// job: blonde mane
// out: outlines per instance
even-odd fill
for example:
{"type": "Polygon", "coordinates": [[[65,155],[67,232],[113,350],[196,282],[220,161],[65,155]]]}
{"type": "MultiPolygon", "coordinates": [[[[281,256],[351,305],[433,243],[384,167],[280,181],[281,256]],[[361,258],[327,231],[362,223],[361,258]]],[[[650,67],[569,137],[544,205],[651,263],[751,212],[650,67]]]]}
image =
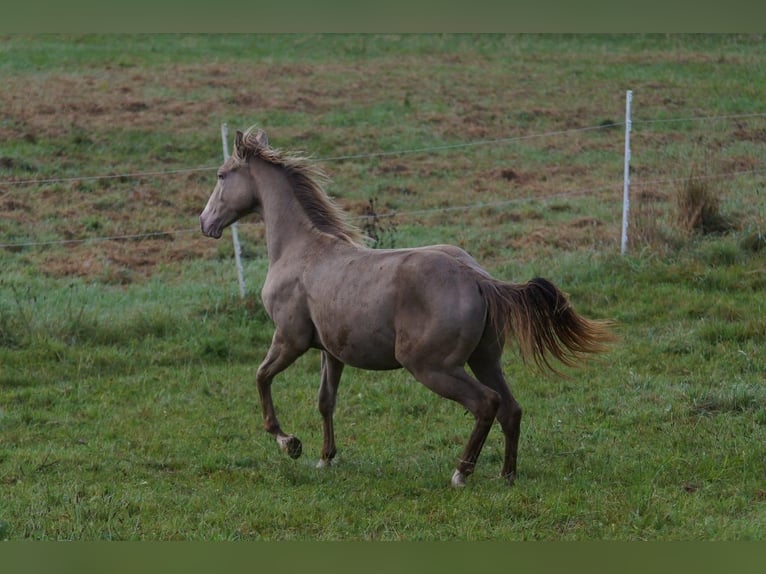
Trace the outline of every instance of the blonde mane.
{"type": "Polygon", "coordinates": [[[316,230],[355,244],[364,244],[364,234],[357,228],[348,222],[345,212],[330,198],[323,187],[330,181],[324,170],[307,156],[299,153],[285,153],[269,145],[265,133],[253,125],[243,134],[238,133],[237,140],[232,158],[236,161],[244,163],[255,157],[274,165],[283,168],[296,198],[307,216],[316,230]]]}

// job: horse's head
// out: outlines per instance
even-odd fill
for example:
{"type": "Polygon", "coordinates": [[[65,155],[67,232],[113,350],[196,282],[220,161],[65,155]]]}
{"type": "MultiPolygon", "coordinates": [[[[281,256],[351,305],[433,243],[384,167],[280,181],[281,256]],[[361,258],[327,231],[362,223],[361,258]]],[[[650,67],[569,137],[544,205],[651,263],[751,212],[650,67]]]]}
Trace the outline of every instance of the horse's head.
{"type": "MultiPolygon", "coordinates": [[[[245,142],[241,131],[237,131],[235,143],[235,153],[222,164],[218,171],[216,185],[200,217],[201,230],[204,235],[215,238],[220,238],[224,228],[248,214],[258,210],[258,203],[252,175],[250,171],[248,160],[254,150],[245,142]]],[[[257,143],[264,146],[268,145],[265,133],[261,131],[256,136],[257,143]]]]}

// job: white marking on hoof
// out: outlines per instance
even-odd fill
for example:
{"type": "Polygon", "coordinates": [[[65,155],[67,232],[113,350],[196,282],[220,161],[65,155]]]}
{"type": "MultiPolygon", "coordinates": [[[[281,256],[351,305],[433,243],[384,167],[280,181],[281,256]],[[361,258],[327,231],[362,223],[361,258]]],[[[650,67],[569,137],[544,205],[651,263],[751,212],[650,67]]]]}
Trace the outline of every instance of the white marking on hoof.
{"type": "Polygon", "coordinates": [[[302,452],[302,445],[300,440],[296,437],[292,435],[282,437],[277,437],[276,440],[280,448],[283,452],[287,453],[290,458],[296,459],[300,457],[302,452]]]}
{"type": "Polygon", "coordinates": [[[451,483],[452,487],[458,488],[466,486],[465,485],[466,476],[458,470],[455,470],[451,479],[451,483]]]}
{"type": "Polygon", "coordinates": [[[329,467],[333,464],[332,463],[331,459],[319,459],[319,460],[316,465],[316,468],[324,468],[329,467]]]}

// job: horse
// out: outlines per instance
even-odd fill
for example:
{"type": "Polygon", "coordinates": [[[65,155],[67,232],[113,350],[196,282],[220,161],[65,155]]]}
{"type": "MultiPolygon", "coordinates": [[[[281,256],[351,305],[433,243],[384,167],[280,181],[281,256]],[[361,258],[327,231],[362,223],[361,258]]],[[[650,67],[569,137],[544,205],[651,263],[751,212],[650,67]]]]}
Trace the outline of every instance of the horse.
{"type": "Polygon", "coordinates": [[[264,308],[274,325],[273,341],[255,375],[265,430],[272,435],[283,452],[295,459],[303,453],[300,439],[282,430],[271,398],[272,380],[311,348],[321,352],[321,378],[317,405],[323,421],[323,438],[318,467],[330,466],[336,454],[333,419],[338,386],[345,365],[368,370],[405,369],[428,389],[463,406],[474,418],[473,428],[452,475],[451,486],[461,487],[473,472],[488,433],[497,419],[504,435],[505,448],[501,474],[510,485],[516,476],[522,409],[512,393],[500,365],[506,341],[514,337],[523,361],[533,360],[540,367],[558,372],[551,359],[570,366],[606,349],[613,338],[609,321],[589,320],[578,314],[558,287],[542,277],[518,284],[493,279],[464,249],[449,245],[379,250],[369,246],[361,232],[324,190],[330,179],[316,161],[301,153],[287,153],[271,146],[266,133],[255,125],[244,132],[237,130],[233,153],[218,169],[217,182],[199,219],[203,235],[218,239],[225,228],[246,214],[257,213],[263,220],[269,267],[261,293],[264,308]]]}

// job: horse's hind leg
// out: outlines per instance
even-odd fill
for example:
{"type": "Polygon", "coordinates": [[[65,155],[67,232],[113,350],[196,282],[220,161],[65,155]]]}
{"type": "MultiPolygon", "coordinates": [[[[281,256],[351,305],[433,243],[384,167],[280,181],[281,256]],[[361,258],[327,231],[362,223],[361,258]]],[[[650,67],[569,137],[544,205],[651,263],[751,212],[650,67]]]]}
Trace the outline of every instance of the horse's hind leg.
{"type": "Polygon", "coordinates": [[[473,353],[468,362],[472,370],[481,383],[497,392],[500,397],[500,403],[497,414],[497,419],[501,426],[505,437],[505,454],[501,474],[510,484],[515,480],[517,467],[517,460],[522,410],[519,404],[513,396],[509,386],[502,372],[501,363],[502,348],[495,344],[482,344],[473,353]]]}
{"type": "Polygon", "coordinates": [[[256,376],[256,382],[262,406],[264,426],[265,430],[274,436],[281,449],[294,459],[300,457],[302,450],[302,445],[299,439],[293,435],[288,435],[282,431],[274,409],[271,393],[271,386],[273,378],[288,367],[308,349],[290,344],[276,331],[266,357],[258,369],[256,376]]]}
{"type": "Polygon", "coordinates": [[[322,373],[318,399],[318,407],[323,419],[323,444],[320,459],[316,467],[329,466],[336,453],[333,425],[333,416],[336,400],[337,388],[345,365],[324,351],[321,354],[322,373]]]}
{"type": "Polygon", "coordinates": [[[466,477],[473,473],[477,461],[487,436],[496,416],[500,400],[498,393],[481,384],[467,374],[461,366],[446,370],[431,370],[421,369],[411,370],[415,378],[431,390],[444,397],[459,403],[475,416],[475,424],[468,441],[459,460],[452,478],[452,485],[456,487],[464,486],[466,477]]]}

